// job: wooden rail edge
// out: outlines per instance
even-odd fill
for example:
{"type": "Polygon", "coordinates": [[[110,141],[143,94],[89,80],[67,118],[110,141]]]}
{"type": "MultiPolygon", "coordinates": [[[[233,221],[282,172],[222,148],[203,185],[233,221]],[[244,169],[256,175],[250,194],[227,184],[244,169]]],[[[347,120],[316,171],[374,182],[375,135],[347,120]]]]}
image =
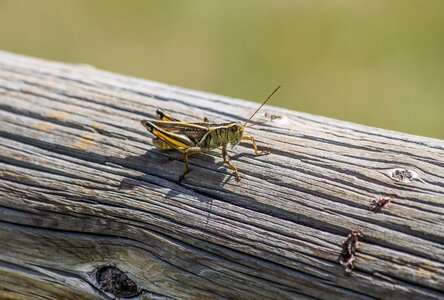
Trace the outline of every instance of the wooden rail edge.
{"type": "Polygon", "coordinates": [[[56,63],[0,52],[0,299],[104,299],[123,298],[146,299],[298,299],[444,299],[444,141],[361,126],[266,105],[255,119],[266,123],[247,129],[257,140],[259,148],[272,152],[267,156],[255,157],[250,143],[243,143],[228,152],[237,167],[243,180],[236,182],[219,154],[191,156],[191,173],[180,180],[184,165],[180,153],[160,151],[153,147],[150,134],[139,124],[142,118],[155,118],[156,107],[187,121],[201,120],[205,117],[218,122],[245,120],[259,105],[253,103],[104,72],[88,66],[56,63]]]}

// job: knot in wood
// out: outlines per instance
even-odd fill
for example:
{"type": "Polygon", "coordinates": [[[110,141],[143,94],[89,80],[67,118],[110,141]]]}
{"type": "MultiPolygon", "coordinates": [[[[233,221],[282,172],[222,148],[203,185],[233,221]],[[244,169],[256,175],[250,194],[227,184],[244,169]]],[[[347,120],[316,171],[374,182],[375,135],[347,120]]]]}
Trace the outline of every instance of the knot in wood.
{"type": "Polygon", "coordinates": [[[138,295],[138,288],[136,283],[127,276],[124,272],[117,268],[112,266],[104,266],[97,271],[96,276],[97,283],[99,288],[104,292],[113,294],[116,298],[129,298],[134,297],[138,295]]]}
{"type": "Polygon", "coordinates": [[[412,181],[417,178],[418,178],[418,173],[412,170],[408,169],[400,168],[395,168],[397,169],[392,169],[388,171],[388,173],[389,177],[393,179],[395,181],[404,182],[408,182],[412,181]]]}

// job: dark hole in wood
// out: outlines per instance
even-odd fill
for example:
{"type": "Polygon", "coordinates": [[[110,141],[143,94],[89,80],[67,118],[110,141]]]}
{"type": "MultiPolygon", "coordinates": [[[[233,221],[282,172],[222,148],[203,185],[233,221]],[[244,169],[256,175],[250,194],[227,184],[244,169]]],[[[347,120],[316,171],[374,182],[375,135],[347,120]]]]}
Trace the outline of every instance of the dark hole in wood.
{"type": "Polygon", "coordinates": [[[137,284],[132,280],[123,272],[119,269],[115,267],[110,266],[106,266],[99,269],[96,274],[96,279],[99,287],[102,291],[113,294],[115,296],[121,298],[130,298],[138,295],[138,291],[137,284]]]}

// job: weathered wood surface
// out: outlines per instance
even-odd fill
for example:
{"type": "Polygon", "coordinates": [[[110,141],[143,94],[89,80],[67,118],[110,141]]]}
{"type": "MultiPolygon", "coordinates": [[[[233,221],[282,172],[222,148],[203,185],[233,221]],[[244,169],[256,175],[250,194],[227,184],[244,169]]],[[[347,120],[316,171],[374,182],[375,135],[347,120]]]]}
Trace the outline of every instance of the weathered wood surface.
{"type": "Polygon", "coordinates": [[[180,118],[191,121],[205,117],[217,121],[244,119],[253,112],[257,104],[179,88],[104,72],[87,66],[75,66],[48,62],[0,52],[0,299],[106,299],[131,295],[123,292],[113,294],[96,280],[96,271],[103,266],[114,266],[124,272],[137,287],[138,299],[299,299],[303,298],[346,299],[442,299],[444,295],[444,141],[386,131],[266,106],[256,119],[269,122],[250,129],[262,148],[272,152],[270,156],[254,157],[250,144],[242,144],[230,152],[243,178],[237,183],[219,157],[196,155],[191,158],[192,171],[179,183],[184,166],[179,153],[159,151],[153,148],[150,135],[139,123],[140,119],[154,117],[156,108],[160,107],[180,118]],[[338,260],[343,241],[353,228],[365,234],[351,276],[345,276],[338,260]],[[393,202],[378,213],[371,212],[368,207],[374,198],[393,195],[393,202]],[[409,176],[392,170],[397,168],[412,171],[409,176]]]}

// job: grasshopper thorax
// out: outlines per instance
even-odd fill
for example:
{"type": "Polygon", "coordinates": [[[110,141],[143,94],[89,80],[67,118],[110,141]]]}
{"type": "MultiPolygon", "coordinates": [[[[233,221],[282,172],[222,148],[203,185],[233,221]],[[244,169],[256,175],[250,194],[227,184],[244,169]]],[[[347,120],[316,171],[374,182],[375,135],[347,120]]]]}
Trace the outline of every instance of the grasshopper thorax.
{"type": "Polygon", "coordinates": [[[227,131],[228,142],[234,146],[235,145],[239,144],[241,141],[243,136],[244,124],[243,124],[240,122],[233,122],[227,126],[227,131]]]}
{"type": "Polygon", "coordinates": [[[230,144],[234,146],[240,143],[242,139],[244,126],[241,122],[229,122],[231,123],[214,124],[210,124],[208,131],[198,142],[198,146],[203,149],[213,149],[230,144]]]}

